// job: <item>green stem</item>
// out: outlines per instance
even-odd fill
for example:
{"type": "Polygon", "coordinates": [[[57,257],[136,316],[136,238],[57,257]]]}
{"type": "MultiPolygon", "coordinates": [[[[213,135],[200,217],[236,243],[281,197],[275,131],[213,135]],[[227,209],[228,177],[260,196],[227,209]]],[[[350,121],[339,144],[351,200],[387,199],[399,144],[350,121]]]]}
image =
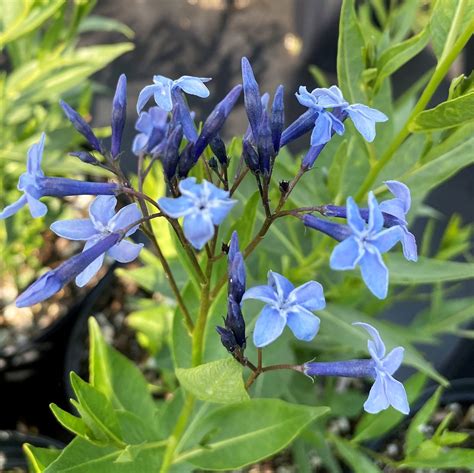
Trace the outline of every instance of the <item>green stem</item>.
{"type": "Polygon", "coordinates": [[[381,158],[371,169],[356,196],[356,200],[360,201],[372,186],[383,168],[390,162],[398,148],[403,143],[410,133],[409,128],[411,123],[418,114],[424,110],[453,63],[464,47],[470,38],[474,29],[474,18],[465,30],[455,42],[451,50],[445,54],[443,59],[439,61],[434,73],[405,124],[381,158]]]}

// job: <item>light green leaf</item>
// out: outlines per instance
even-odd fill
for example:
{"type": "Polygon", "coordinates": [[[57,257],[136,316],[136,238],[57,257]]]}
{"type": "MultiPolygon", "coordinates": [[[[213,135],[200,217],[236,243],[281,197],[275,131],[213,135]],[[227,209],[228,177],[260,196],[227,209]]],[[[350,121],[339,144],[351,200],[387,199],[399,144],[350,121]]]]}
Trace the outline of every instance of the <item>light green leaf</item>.
{"type": "Polygon", "coordinates": [[[345,440],[334,435],[330,437],[333,443],[334,443],[339,454],[347,465],[351,467],[351,471],[355,473],[381,473],[381,470],[356,446],[345,440]]]}
{"type": "Polygon", "coordinates": [[[185,369],[179,368],[176,371],[176,375],[181,385],[198,399],[211,402],[228,404],[248,400],[249,397],[244,385],[242,377],[242,366],[235,360],[229,356],[225,359],[211,362],[192,368],[185,369]]]}
{"type": "Polygon", "coordinates": [[[366,103],[367,101],[363,88],[363,73],[365,69],[364,52],[365,46],[363,36],[358,21],[355,10],[355,4],[354,0],[344,0],[342,4],[340,16],[338,48],[337,65],[338,83],[346,100],[352,103],[366,103]]]}
{"type": "Polygon", "coordinates": [[[415,455],[407,458],[397,464],[402,468],[429,468],[438,471],[445,468],[450,469],[465,469],[469,471],[474,471],[474,449],[460,448],[448,448],[440,446],[430,439],[421,444],[415,455]]]}
{"type": "Polygon", "coordinates": [[[449,261],[443,261],[420,256],[417,263],[408,262],[401,254],[387,254],[386,259],[390,275],[390,282],[393,284],[421,284],[454,281],[459,281],[474,278],[474,263],[465,263],[449,261]]]}
{"type": "Polygon", "coordinates": [[[76,435],[82,437],[86,439],[89,437],[89,430],[83,419],[77,417],[65,411],[55,404],[50,404],[50,408],[54,415],[57,421],[64,427],[76,435]]]}
{"type": "Polygon", "coordinates": [[[190,447],[194,447],[197,442],[200,446],[181,453],[176,459],[176,463],[187,461],[204,470],[226,470],[237,469],[256,462],[279,451],[288,445],[307,425],[328,412],[328,407],[312,407],[292,404],[276,399],[255,399],[227,406],[215,410],[197,422],[189,436],[193,443],[190,447]]]}
{"type": "Polygon", "coordinates": [[[42,473],[48,465],[50,465],[60,455],[61,451],[56,449],[50,448],[41,448],[25,443],[22,447],[28,462],[30,473],[42,473]]]}
{"type": "Polygon", "coordinates": [[[98,15],[90,15],[82,21],[79,27],[79,32],[81,33],[90,31],[94,31],[117,32],[122,34],[129,39],[133,39],[135,35],[134,31],[130,27],[123,23],[115,19],[102,16],[98,15]]]}

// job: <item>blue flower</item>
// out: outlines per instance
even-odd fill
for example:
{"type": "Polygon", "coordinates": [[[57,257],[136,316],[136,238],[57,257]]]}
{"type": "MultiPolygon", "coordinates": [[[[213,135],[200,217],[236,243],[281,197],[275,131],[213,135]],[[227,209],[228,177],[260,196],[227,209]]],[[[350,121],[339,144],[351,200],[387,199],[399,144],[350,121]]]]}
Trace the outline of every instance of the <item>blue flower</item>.
{"type": "Polygon", "coordinates": [[[243,256],[239,248],[239,244],[237,232],[235,230],[232,235],[228,253],[228,294],[233,297],[236,302],[240,303],[245,292],[246,284],[246,274],[243,256]]]}
{"type": "MultiPolygon", "coordinates": [[[[113,196],[99,196],[91,204],[89,210],[90,219],[79,219],[56,221],[51,226],[51,230],[59,236],[72,240],[82,240],[86,241],[83,251],[86,251],[97,243],[113,233],[119,233],[125,229],[131,224],[141,218],[141,214],[136,204],[131,204],[124,207],[115,214],[115,208],[118,200],[113,196]]],[[[125,263],[132,262],[138,255],[144,244],[136,244],[123,239],[107,250],[107,254],[118,262],[125,263]]],[[[99,270],[103,263],[105,255],[105,251],[91,262],[76,278],[76,284],[80,287],[84,286],[99,270]]],[[[128,237],[138,229],[138,224],[127,231],[124,236],[128,237]]]]}
{"type": "Polygon", "coordinates": [[[385,357],[386,348],[377,330],[372,326],[366,323],[357,322],[352,325],[360,326],[366,330],[373,339],[368,341],[368,349],[374,363],[374,375],[375,381],[370,391],[368,399],[364,404],[364,409],[370,413],[375,414],[391,406],[405,415],[409,413],[409,406],[405,389],[402,383],[396,380],[392,376],[400,366],[402,362],[404,354],[404,347],[396,347],[385,357]]]}
{"type": "Polygon", "coordinates": [[[137,103],[137,113],[139,114],[149,99],[153,96],[156,103],[160,108],[168,112],[172,110],[173,106],[172,91],[177,88],[182,90],[183,92],[203,98],[209,97],[209,91],[204,84],[212,79],[210,78],[202,78],[190,76],[183,76],[176,80],[173,80],[160,75],[154,75],[153,80],[154,84],[147,86],[140,92],[137,103]]]}
{"type": "Polygon", "coordinates": [[[189,242],[197,249],[202,249],[206,243],[213,237],[215,231],[214,226],[221,224],[237,201],[233,200],[229,198],[229,192],[222,190],[205,180],[200,184],[196,184],[196,178],[191,177],[183,180],[179,183],[179,189],[182,195],[177,198],[171,198],[163,197],[157,201],[162,211],[167,215],[173,218],[184,217],[183,226],[184,233],[189,242]]]}
{"type": "Polygon", "coordinates": [[[167,134],[168,126],[167,120],[168,118],[168,113],[160,108],[155,106],[146,111],[141,112],[135,124],[135,129],[140,132],[140,133],[135,136],[132,146],[132,152],[136,155],[140,154],[140,152],[148,152],[153,153],[155,150],[157,145],[161,143],[167,134]]]}
{"type": "Polygon", "coordinates": [[[330,140],[334,131],[340,135],[344,134],[344,126],[342,122],[346,116],[350,117],[359,133],[369,142],[373,141],[376,134],[375,123],[387,121],[388,117],[379,111],[362,104],[349,104],[344,98],[340,90],[336,85],[329,88],[318,88],[309,93],[305,87],[301,86],[296,96],[299,102],[303,105],[317,112],[317,116],[311,138],[311,145],[315,146],[324,144],[330,140]]]}
{"type": "Polygon", "coordinates": [[[56,293],[60,290],[68,283],[87,268],[93,262],[116,244],[123,235],[119,233],[111,233],[103,239],[99,240],[88,249],[77,255],[67,260],[54,269],[47,272],[32,284],[16,299],[16,307],[27,307],[43,301],[56,293]]]}
{"type": "Polygon", "coordinates": [[[42,133],[39,143],[35,143],[28,149],[27,167],[27,171],[20,176],[17,188],[25,194],[15,202],[6,207],[0,214],[0,219],[5,219],[15,214],[23,207],[28,204],[33,218],[42,217],[47,213],[47,206],[38,199],[44,196],[52,196],[61,197],[75,195],[110,195],[118,193],[120,189],[119,185],[112,183],[107,183],[85,182],[65,178],[49,177],[45,176],[41,168],[41,164],[45,138],[45,134],[42,133]]]}
{"type": "Polygon", "coordinates": [[[266,303],[257,320],[252,338],[256,347],[263,347],[271,343],[280,336],[286,324],[289,327],[298,340],[311,341],[319,331],[320,319],[311,312],[325,308],[325,301],[322,285],[315,281],[311,281],[295,288],[289,280],[277,273],[269,271],[268,276],[268,285],[257,286],[247,290],[241,300],[256,299],[266,303]]]}
{"type": "Polygon", "coordinates": [[[403,236],[401,241],[405,258],[411,261],[417,261],[417,246],[415,238],[413,234],[408,231],[408,224],[406,219],[406,215],[409,211],[411,206],[411,196],[409,188],[404,184],[394,180],[384,182],[395,197],[396,198],[381,202],[380,209],[384,214],[392,215],[397,219],[394,223],[401,226],[403,232],[403,236]]]}
{"type": "Polygon", "coordinates": [[[345,239],[334,248],[330,258],[330,268],[337,270],[344,270],[353,269],[358,265],[360,266],[362,277],[369,290],[377,297],[384,300],[388,290],[388,270],[383,261],[381,254],[390,250],[403,236],[403,232],[400,226],[396,226],[383,230],[384,219],[378,204],[372,192],[369,192],[369,213],[367,225],[361,215],[358,207],[351,196],[347,200],[347,219],[352,235],[345,239]]]}
{"type": "Polygon", "coordinates": [[[127,84],[127,80],[125,74],[121,74],[118,81],[115,94],[113,100],[112,110],[111,127],[112,131],[111,138],[111,156],[115,159],[119,156],[123,132],[126,120],[126,112],[127,102],[126,98],[127,84]]]}

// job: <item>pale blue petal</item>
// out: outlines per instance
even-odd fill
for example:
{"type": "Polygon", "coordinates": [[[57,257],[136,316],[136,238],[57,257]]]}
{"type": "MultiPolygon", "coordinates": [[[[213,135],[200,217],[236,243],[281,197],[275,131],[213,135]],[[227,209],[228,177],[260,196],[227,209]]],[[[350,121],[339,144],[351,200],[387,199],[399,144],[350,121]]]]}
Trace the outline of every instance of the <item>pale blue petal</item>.
{"type": "Polygon", "coordinates": [[[321,284],[315,281],[310,281],[292,290],[287,299],[287,304],[290,305],[296,304],[305,308],[313,311],[322,309],[326,306],[323,288],[321,284]]]}
{"type": "Polygon", "coordinates": [[[319,105],[327,108],[331,108],[343,106],[347,106],[348,104],[343,97],[342,93],[338,87],[333,85],[329,89],[325,88],[318,88],[313,90],[312,93],[316,98],[319,105]]]}
{"type": "Polygon", "coordinates": [[[221,224],[224,219],[225,219],[232,208],[237,202],[236,200],[226,199],[228,200],[224,200],[214,201],[209,202],[209,210],[213,224],[217,225],[221,224]]]}
{"type": "Polygon", "coordinates": [[[329,115],[332,122],[332,129],[339,135],[343,135],[345,131],[345,127],[343,123],[335,116],[331,113],[327,112],[329,115]]]}
{"type": "Polygon", "coordinates": [[[266,285],[256,286],[248,289],[244,294],[241,301],[250,299],[259,300],[271,305],[278,302],[277,294],[275,292],[272,287],[266,285]]]}
{"type": "Polygon", "coordinates": [[[140,115],[137,121],[136,120],[135,128],[136,130],[146,134],[146,136],[150,134],[153,128],[150,112],[145,111],[140,114],[140,115]]]}
{"type": "Polygon", "coordinates": [[[359,208],[352,197],[348,197],[346,203],[347,217],[347,221],[352,230],[357,234],[365,230],[366,225],[364,220],[360,214],[359,208]]]}
{"type": "Polygon", "coordinates": [[[356,322],[351,325],[363,327],[369,334],[372,338],[372,342],[370,339],[368,342],[369,351],[374,352],[377,359],[381,359],[384,357],[386,349],[383,340],[382,340],[378,331],[376,328],[369,324],[361,322],[356,322]]]}
{"type": "Polygon", "coordinates": [[[213,200],[214,199],[219,200],[228,199],[229,197],[229,192],[219,188],[206,180],[202,180],[203,191],[205,195],[207,195],[209,200],[213,200]]]}
{"type": "Polygon", "coordinates": [[[315,97],[309,92],[308,92],[306,87],[304,86],[300,86],[298,91],[295,95],[299,103],[304,106],[310,108],[315,108],[319,110],[321,109],[321,106],[319,106],[315,97]]]}
{"type": "Polygon", "coordinates": [[[404,348],[400,346],[393,349],[382,361],[382,365],[384,369],[389,375],[393,375],[398,369],[402,363],[404,355],[404,348]]]}
{"type": "Polygon", "coordinates": [[[258,317],[253,334],[253,340],[256,347],[260,348],[268,345],[278,338],[282,333],[286,323],[286,318],[279,313],[281,312],[270,306],[265,306],[258,317]]]}
{"type": "Polygon", "coordinates": [[[404,233],[402,227],[398,225],[382,231],[370,239],[370,243],[378,249],[380,253],[384,253],[388,251],[398,242],[403,238],[404,233]]]}
{"type": "Polygon", "coordinates": [[[137,112],[139,115],[141,111],[146,104],[149,100],[155,93],[157,89],[157,85],[149,85],[145,87],[144,87],[139,94],[137,102],[137,112]]]}
{"type": "Polygon", "coordinates": [[[74,219],[72,220],[63,220],[57,221],[51,224],[50,229],[57,235],[64,238],[71,240],[86,240],[92,237],[97,234],[97,230],[90,219],[74,219]]]}
{"type": "Polygon", "coordinates": [[[11,204],[5,207],[1,213],[0,211],[0,219],[4,219],[9,217],[13,215],[18,212],[21,208],[25,206],[27,202],[27,198],[26,195],[22,195],[18,200],[11,204]]]}
{"type": "Polygon", "coordinates": [[[331,140],[332,134],[332,121],[328,113],[328,112],[323,111],[318,114],[311,136],[311,146],[323,145],[331,140]]]}
{"type": "Polygon", "coordinates": [[[407,213],[411,206],[411,196],[410,189],[405,184],[394,180],[384,181],[384,182],[393,195],[403,203],[405,213],[407,213]]]}
{"type": "Polygon", "coordinates": [[[172,80],[164,76],[160,75],[154,75],[153,78],[153,82],[158,85],[163,86],[171,87],[171,86],[173,82],[172,80]]]}
{"type": "Polygon", "coordinates": [[[108,255],[117,261],[121,263],[129,263],[137,258],[144,244],[138,244],[125,240],[123,240],[118,243],[108,250],[108,255]]]}
{"type": "Polygon", "coordinates": [[[380,209],[377,201],[372,191],[370,191],[368,197],[369,214],[368,225],[368,229],[372,234],[379,232],[383,228],[384,224],[384,220],[383,215],[380,209]]]}
{"type": "Polygon", "coordinates": [[[184,234],[193,247],[199,250],[203,248],[206,243],[214,236],[214,226],[209,216],[200,212],[186,215],[184,219],[183,226],[184,234]]]}
{"type": "Polygon", "coordinates": [[[203,188],[202,184],[196,184],[196,177],[188,177],[180,182],[178,186],[180,191],[182,195],[187,196],[193,199],[197,196],[201,194],[203,188]]]}
{"type": "Polygon", "coordinates": [[[361,104],[349,105],[345,110],[349,115],[359,133],[369,142],[373,141],[376,135],[375,124],[377,122],[382,122],[389,119],[381,112],[361,104]]]}
{"type": "MultiPolygon", "coordinates": [[[[102,254],[97,258],[78,275],[75,280],[77,287],[83,287],[94,277],[101,267],[103,263],[105,254],[102,254]]],[[[84,247],[83,252],[95,245],[99,240],[96,238],[92,238],[86,242],[84,247]]]]}
{"type": "Polygon", "coordinates": [[[287,313],[287,324],[297,339],[304,341],[311,341],[315,337],[319,330],[320,323],[320,319],[303,307],[296,306],[287,313]]]}
{"type": "Polygon", "coordinates": [[[154,94],[154,99],[157,105],[164,110],[168,112],[172,110],[173,106],[172,101],[171,90],[171,86],[161,85],[157,85],[154,94]]]}
{"type": "Polygon", "coordinates": [[[355,237],[351,236],[338,244],[334,249],[330,257],[330,267],[334,270],[347,270],[354,269],[357,263],[363,254],[363,251],[355,237]]]}
{"type": "Polygon", "coordinates": [[[27,193],[26,192],[26,196],[31,214],[33,218],[37,218],[42,217],[46,214],[48,209],[46,205],[31,195],[27,193]]]}
{"type": "MultiPolygon", "coordinates": [[[[109,222],[108,227],[112,232],[118,231],[124,229],[133,223],[141,219],[142,215],[136,203],[134,203],[126,206],[119,210],[109,222]]],[[[133,234],[137,230],[138,226],[135,226],[127,232],[126,236],[133,234]]]]}
{"type": "Polygon", "coordinates": [[[201,78],[190,76],[182,76],[174,82],[173,86],[177,86],[186,93],[189,94],[204,98],[208,97],[210,93],[208,89],[203,82],[207,82],[211,80],[211,78],[201,78]]]}
{"type": "Polygon", "coordinates": [[[354,111],[357,111],[358,114],[362,115],[375,122],[384,122],[388,120],[388,117],[382,112],[376,109],[371,108],[363,104],[354,104],[347,107],[354,111]]]}
{"type": "Polygon", "coordinates": [[[402,413],[402,414],[407,415],[410,410],[408,401],[405,389],[402,383],[401,383],[390,376],[387,376],[385,380],[386,384],[386,393],[390,404],[394,408],[402,413]]]}
{"type": "Polygon", "coordinates": [[[366,245],[366,250],[359,263],[361,270],[362,277],[366,285],[375,296],[380,299],[385,299],[388,291],[388,270],[382,259],[381,255],[376,248],[370,245],[366,245]]]}
{"type": "Polygon", "coordinates": [[[190,198],[183,196],[180,197],[174,198],[163,197],[158,200],[158,204],[161,210],[167,215],[173,218],[178,218],[189,214],[194,211],[194,203],[190,198]]]}
{"type": "Polygon", "coordinates": [[[406,223],[406,219],[405,215],[406,213],[404,209],[404,203],[400,199],[396,198],[381,202],[379,205],[380,210],[385,213],[396,217],[404,223],[406,223]]]}
{"type": "Polygon", "coordinates": [[[141,153],[140,152],[144,151],[146,146],[147,146],[149,139],[147,135],[143,133],[141,133],[136,135],[133,141],[132,146],[132,151],[135,155],[139,155],[141,153]]]}
{"type": "Polygon", "coordinates": [[[278,295],[281,301],[286,300],[294,288],[294,285],[286,278],[280,274],[269,270],[268,275],[268,284],[278,295]]]}
{"type": "Polygon", "coordinates": [[[407,260],[416,262],[418,258],[416,240],[413,234],[409,232],[407,228],[403,226],[403,235],[402,242],[403,252],[404,256],[407,260]]]}
{"type": "Polygon", "coordinates": [[[105,195],[101,195],[96,197],[89,207],[89,212],[90,218],[96,228],[100,231],[108,224],[115,214],[115,208],[117,203],[117,199],[113,196],[105,195]]]}
{"type": "Polygon", "coordinates": [[[32,144],[28,150],[27,167],[27,172],[31,174],[39,174],[43,175],[41,168],[41,164],[44,147],[45,137],[45,133],[42,133],[39,142],[32,144]]]}
{"type": "Polygon", "coordinates": [[[382,374],[378,374],[372,387],[369,393],[368,398],[364,404],[364,410],[369,413],[373,414],[377,414],[379,412],[388,408],[390,404],[389,400],[387,396],[385,384],[383,377],[386,376],[382,374]]]}

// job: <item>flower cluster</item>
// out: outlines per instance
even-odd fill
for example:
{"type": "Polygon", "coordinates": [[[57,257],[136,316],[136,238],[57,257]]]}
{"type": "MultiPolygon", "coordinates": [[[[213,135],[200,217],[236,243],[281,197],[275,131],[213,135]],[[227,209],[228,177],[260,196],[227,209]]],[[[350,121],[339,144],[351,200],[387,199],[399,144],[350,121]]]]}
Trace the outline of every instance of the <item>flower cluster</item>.
{"type": "MultiPolygon", "coordinates": [[[[41,167],[45,134],[28,151],[27,170],[19,179],[18,188],[24,194],[0,213],[0,218],[10,217],[28,203],[32,217],[44,216],[48,209],[40,199],[46,196],[96,195],[89,209],[89,218],[56,221],[50,227],[59,237],[86,242],[83,251],[44,274],[21,294],[16,301],[19,307],[36,304],[56,293],[73,279],[79,287],[87,284],[100,269],[106,256],[123,264],[136,260],[143,246],[128,239],[140,228],[152,241],[193,339],[193,354],[196,364],[202,361],[198,343],[204,331],[202,314],[194,317],[184,301],[172,270],[159,246],[159,235],[154,235],[150,221],[155,218],[166,218],[184,249],[183,254],[203,289],[204,307],[209,306],[227,280],[227,314],[217,331],[223,345],[239,362],[253,370],[255,377],[263,372],[260,355],[258,367],[243,356],[247,346],[246,324],[242,310],[243,302],[252,299],[265,303],[252,331],[253,342],[259,351],[279,338],[287,325],[298,341],[311,342],[319,332],[320,320],[314,313],[326,307],[323,286],[313,280],[296,287],[282,274],[269,270],[267,284],[248,288],[244,260],[264,237],[273,221],[284,216],[297,216],[305,226],[327,234],[337,241],[329,260],[329,267],[338,271],[360,268],[363,281],[375,296],[382,299],[388,295],[389,273],[382,256],[401,241],[405,257],[412,262],[417,260],[416,241],[408,229],[407,215],[411,205],[410,191],[405,184],[392,180],[385,183],[393,198],[379,203],[371,191],[368,196],[368,208],[360,208],[350,195],[345,206],[328,205],[298,209],[282,210],[299,179],[310,169],[332,136],[345,133],[344,121],[349,117],[363,138],[370,142],[375,139],[375,124],[388,119],[383,113],[362,104],[348,104],[337,86],[309,91],[302,85],[296,95],[297,101],[309,109],[284,129],[284,89],[280,84],[269,107],[269,94],[262,94],[249,61],[242,58],[242,83],[234,86],[200,125],[195,123],[196,115],[188,106],[187,95],[207,98],[211,93],[206,85],[210,78],[184,76],[174,80],[158,75],[140,92],[137,103],[136,135],[131,148],[137,159],[137,189],[121,169],[122,141],[127,105],[127,83],[124,74],[119,77],[112,105],[110,146],[101,142],[87,122],[64,101],[61,105],[68,119],[86,141],[86,148],[71,154],[86,163],[104,168],[112,174],[111,182],[92,182],[46,176],[41,167]],[[265,213],[262,229],[245,248],[240,248],[237,231],[231,233],[228,227],[220,228],[238,202],[236,191],[248,170],[255,179],[265,213]],[[272,175],[275,161],[282,147],[311,131],[310,146],[291,185],[280,185],[279,203],[272,209],[272,175]],[[240,164],[233,167],[221,134],[226,121],[243,91],[248,127],[243,137],[240,164]],[[158,198],[143,193],[145,179],[156,162],[161,162],[166,195],[158,198]],[[227,251],[227,271],[220,280],[213,272],[214,265],[227,251]],[[219,238],[224,242],[222,253],[217,253],[219,238]],[[155,104],[144,110],[152,97],[155,104]],[[346,219],[346,223],[338,223],[335,219],[346,219]],[[317,210],[324,218],[314,216],[317,210]]],[[[338,376],[373,377],[375,381],[364,407],[369,412],[377,412],[391,405],[403,413],[409,410],[403,385],[392,377],[402,362],[404,348],[398,347],[388,354],[377,330],[369,324],[359,323],[373,338],[368,344],[371,359],[325,362],[309,362],[294,368],[311,376],[338,376]]],[[[239,228],[239,222],[234,219],[230,228],[239,228]]]]}

